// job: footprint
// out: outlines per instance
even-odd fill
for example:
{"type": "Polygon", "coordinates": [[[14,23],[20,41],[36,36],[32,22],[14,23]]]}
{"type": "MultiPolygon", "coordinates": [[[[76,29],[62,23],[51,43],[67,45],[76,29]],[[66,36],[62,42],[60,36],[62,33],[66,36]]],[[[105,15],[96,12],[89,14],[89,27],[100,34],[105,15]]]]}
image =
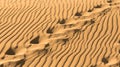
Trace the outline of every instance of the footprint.
{"type": "Polygon", "coordinates": [[[15,53],[13,49],[9,48],[5,54],[10,55],[15,55],[15,53]]]}
{"type": "Polygon", "coordinates": [[[20,67],[23,67],[21,66],[25,64],[25,60],[23,59],[19,61],[15,64],[18,65],[20,65],[20,67]]]}
{"type": "Polygon", "coordinates": [[[35,37],[33,40],[30,41],[31,44],[39,44],[39,40],[40,36],[35,37]]]}
{"type": "Polygon", "coordinates": [[[118,42],[120,45],[120,40],[118,42]]]}
{"type": "Polygon", "coordinates": [[[93,10],[94,9],[89,9],[88,12],[92,12],[93,10]]]}
{"type": "Polygon", "coordinates": [[[97,65],[92,65],[89,67],[97,67],[97,65]]]}
{"type": "Polygon", "coordinates": [[[93,8],[101,8],[102,5],[98,5],[93,8]]]}
{"type": "Polygon", "coordinates": [[[107,3],[112,3],[112,0],[107,0],[107,3]]]}
{"type": "Polygon", "coordinates": [[[118,51],[119,53],[120,55],[120,50],[118,51]]]}
{"type": "Polygon", "coordinates": [[[48,28],[47,31],[48,34],[52,34],[53,32],[53,28],[48,28]]]}
{"type": "Polygon", "coordinates": [[[0,67],[4,67],[3,63],[2,65],[1,63],[0,67]]]}
{"type": "Polygon", "coordinates": [[[66,20],[65,22],[65,19],[61,19],[63,20],[59,20],[58,23],[61,24],[65,24],[66,20]]]}
{"type": "Polygon", "coordinates": [[[83,15],[79,12],[75,13],[75,16],[81,16],[83,15]]]}
{"type": "Polygon", "coordinates": [[[102,58],[102,62],[105,64],[107,64],[108,63],[108,59],[106,58],[102,58]]]}

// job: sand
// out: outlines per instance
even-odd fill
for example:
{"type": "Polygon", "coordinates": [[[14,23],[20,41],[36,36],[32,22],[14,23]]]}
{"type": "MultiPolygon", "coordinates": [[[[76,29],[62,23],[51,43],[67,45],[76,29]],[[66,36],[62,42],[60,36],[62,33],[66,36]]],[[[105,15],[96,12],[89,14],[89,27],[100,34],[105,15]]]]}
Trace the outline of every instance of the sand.
{"type": "Polygon", "coordinates": [[[0,0],[0,67],[120,67],[120,0],[0,0]]]}

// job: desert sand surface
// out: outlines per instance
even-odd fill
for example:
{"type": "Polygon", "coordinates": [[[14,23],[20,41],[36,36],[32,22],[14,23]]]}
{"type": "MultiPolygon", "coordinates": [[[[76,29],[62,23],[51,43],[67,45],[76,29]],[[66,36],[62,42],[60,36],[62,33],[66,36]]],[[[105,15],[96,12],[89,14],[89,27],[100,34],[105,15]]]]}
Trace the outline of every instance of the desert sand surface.
{"type": "Polygon", "coordinates": [[[120,0],[0,0],[0,67],[120,67],[120,0]]]}

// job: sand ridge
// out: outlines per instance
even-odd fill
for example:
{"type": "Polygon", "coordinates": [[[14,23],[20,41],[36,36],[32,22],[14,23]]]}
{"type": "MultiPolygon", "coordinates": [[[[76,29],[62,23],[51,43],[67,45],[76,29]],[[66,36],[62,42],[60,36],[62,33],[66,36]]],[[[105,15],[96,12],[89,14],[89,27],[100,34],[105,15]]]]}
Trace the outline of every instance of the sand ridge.
{"type": "Polygon", "coordinates": [[[0,0],[0,67],[111,67],[119,67],[120,65],[120,45],[119,47],[120,41],[120,0],[0,0]]]}

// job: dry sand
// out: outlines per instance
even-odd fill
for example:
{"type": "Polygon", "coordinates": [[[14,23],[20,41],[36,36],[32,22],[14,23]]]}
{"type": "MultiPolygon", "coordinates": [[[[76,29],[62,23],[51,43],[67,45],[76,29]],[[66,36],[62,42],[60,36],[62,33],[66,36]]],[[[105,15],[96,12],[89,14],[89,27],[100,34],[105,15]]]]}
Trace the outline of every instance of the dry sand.
{"type": "Polygon", "coordinates": [[[0,0],[0,67],[120,67],[120,0],[0,0]]]}

